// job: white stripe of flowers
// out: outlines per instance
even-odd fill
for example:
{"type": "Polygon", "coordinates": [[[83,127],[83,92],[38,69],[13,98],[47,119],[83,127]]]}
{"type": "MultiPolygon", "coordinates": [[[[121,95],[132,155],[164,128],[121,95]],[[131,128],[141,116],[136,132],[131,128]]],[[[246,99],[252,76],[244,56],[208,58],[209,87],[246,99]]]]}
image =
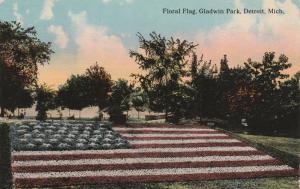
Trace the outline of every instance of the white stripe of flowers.
{"type": "Polygon", "coordinates": [[[229,173],[234,172],[236,173],[251,172],[272,171],[291,170],[291,168],[285,165],[279,166],[256,166],[234,167],[220,167],[198,168],[179,168],[153,169],[131,170],[115,170],[111,171],[107,170],[97,171],[87,171],[65,172],[49,172],[45,173],[41,172],[37,173],[15,173],[13,178],[48,178],[71,177],[76,177],[81,176],[79,177],[98,176],[139,176],[162,175],[175,175],[190,174],[213,173],[229,173]]]}

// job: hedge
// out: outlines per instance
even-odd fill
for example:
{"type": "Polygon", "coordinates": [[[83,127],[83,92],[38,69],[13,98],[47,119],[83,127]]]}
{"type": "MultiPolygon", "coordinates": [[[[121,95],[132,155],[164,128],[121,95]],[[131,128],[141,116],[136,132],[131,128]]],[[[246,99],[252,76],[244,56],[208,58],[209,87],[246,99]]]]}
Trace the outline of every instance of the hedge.
{"type": "Polygon", "coordinates": [[[12,188],[12,181],[11,162],[11,149],[10,136],[10,132],[9,125],[5,123],[0,123],[0,189],[7,189],[12,188]]]}

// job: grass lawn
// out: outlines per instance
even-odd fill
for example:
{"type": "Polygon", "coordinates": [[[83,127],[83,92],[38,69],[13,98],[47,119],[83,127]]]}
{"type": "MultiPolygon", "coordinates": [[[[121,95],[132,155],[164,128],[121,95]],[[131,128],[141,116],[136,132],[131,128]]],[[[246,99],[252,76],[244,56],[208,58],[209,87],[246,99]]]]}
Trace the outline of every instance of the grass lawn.
{"type": "Polygon", "coordinates": [[[113,184],[105,185],[85,186],[63,187],[59,187],[65,189],[69,188],[78,189],[297,189],[299,185],[298,184],[298,179],[295,177],[288,177],[284,178],[274,178],[252,179],[228,180],[206,181],[179,182],[167,183],[150,183],[128,184],[113,184]]]}
{"type": "Polygon", "coordinates": [[[284,137],[267,136],[253,135],[242,134],[238,134],[240,137],[245,138],[252,141],[266,145],[295,155],[300,156],[300,139],[284,137]]]}

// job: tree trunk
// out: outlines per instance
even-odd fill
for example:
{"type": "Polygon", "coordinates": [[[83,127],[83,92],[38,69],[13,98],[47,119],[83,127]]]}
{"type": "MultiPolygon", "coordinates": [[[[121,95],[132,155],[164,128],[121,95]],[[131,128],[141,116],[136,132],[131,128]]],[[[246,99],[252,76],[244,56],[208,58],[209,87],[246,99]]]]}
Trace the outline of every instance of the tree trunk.
{"type": "Polygon", "coordinates": [[[140,119],[139,112],[140,111],[136,111],[138,112],[138,119],[140,119]]]}
{"type": "Polygon", "coordinates": [[[99,121],[102,121],[103,118],[103,114],[101,109],[99,105],[98,107],[98,111],[99,117],[99,121]]]}
{"type": "Polygon", "coordinates": [[[4,117],[5,109],[5,108],[1,106],[1,112],[0,117],[4,117]]]}
{"type": "Polygon", "coordinates": [[[79,110],[79,120],[81,117],[81,110],[79,110]]]}
{"type": "Polygon", "coordinates": [[[166,96],[168,95],[165,95],[165,122],[168,122],[168,102],[166,101],[168,101],[166,96]]]}
{"type": "Polygon", "coordinates": [[[70,108],[69,110],[69,118],[70,116],[70,108]]]}

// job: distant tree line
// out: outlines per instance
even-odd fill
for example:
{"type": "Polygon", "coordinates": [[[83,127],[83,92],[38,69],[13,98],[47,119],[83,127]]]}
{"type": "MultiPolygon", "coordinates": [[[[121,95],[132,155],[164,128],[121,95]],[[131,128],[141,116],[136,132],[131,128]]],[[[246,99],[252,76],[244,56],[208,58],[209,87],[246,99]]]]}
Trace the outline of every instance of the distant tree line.
{"type": "Polygon", "coordinates": [[[136,51],[131,50],[129,54],[136,62],[142,71],[138,74],[131,74],[137,84],[135,85],[123,79],[113,81],[109,73],[97,63],[86,69],[83,74],[73,75],[62,85],[56,90],[50,89],[46,84],[38,85],[38,65],[43,65],[48,62],[52,53],[51,44],[40,41],[36,36],[35,28],[23,28],[16,22],[0,22],[0,95],[1,117],[8,111],[12,112],[17,108],[31,107],[36,102],[37,119],[42,120],[47,119],[47,111],[51,109],[67,109],[81,111],[84,107],[97,106],[100,121],[105,110],[110,116],[111,121],[122,123],[126,121],[126,114],[131,108],[135,108],[138,112],[143,111],[164,112],[167,122],[179,123],[181,119],[217,118],[226,120],[233,124],[237,124],[243,119],[247,119],[249,126],[254,129],[271,130],[293,130],[297,129],[299,110],[299,82],[300,72],[292,76],[285,74],[287,69],[291,67],[287,57],[283,54],[276,58],[274,52],[265,52],[260,62],[249,59],[242,65],[234,67],[229,67],[226,54],[221,60],[218,66],[210,61],[205,60],[202,54],[199,59],[195,51],[197,44],[183,40],[164,37],[154,32],[150,33],[149,40],[138,33],[140,49],[136,51]]]}

